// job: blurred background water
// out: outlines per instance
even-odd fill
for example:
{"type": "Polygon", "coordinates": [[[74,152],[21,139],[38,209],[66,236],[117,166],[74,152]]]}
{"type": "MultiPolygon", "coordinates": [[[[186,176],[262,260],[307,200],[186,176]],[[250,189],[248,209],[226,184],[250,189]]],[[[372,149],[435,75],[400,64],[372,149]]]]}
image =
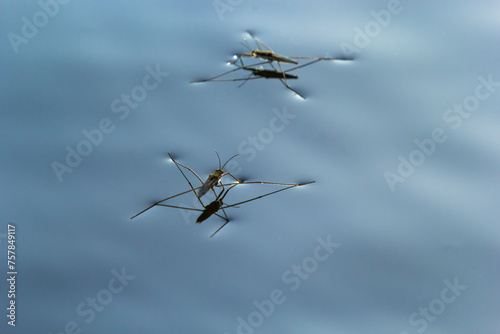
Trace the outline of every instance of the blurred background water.
{"type": "MultiPolygon", "coordinates": [[[[16,225],[16,327],[7,324],[8,286],[6,279],[1,280],[2,333],[140,333],[499,333],[499,194],[500,138],[498,108],[500,97],[498,1],[357,1],[349,4],[344,1],[171,1],[70,1],[42,0],[38,2],[8,2],[1,4],[2,72],[0,83],[2,219],[0,234],[2,277],[7,278],[7,224],[16,225]],[[228,170],[241,178],[291,183],[315,180],[313,185],[297,188],[227,210],[232,221],[212,239],[208,237],[224,222],[215,217],[197,226],[195,217],[175,209],[156,207],[132,221],[130,217],[158,200],[189,189],[186,182],[167,156],[167,151],[206,178],[218,165],[215,148],[223,161],[239,152],[228,170]],[[355,56],[352,62],[321,62],[293,72],[300,77],[289,84],[307,97],[302,101],[276,80],[253,80],[238,88],[238,82],[189,84],[191,80],[210,77],[228,70],[233,54],[248,51],[240,45],[249,29],[278,53],[291,56],[355,56]],[[85,152],[86,156],[67,158],[71,150],[85,152]],[[272,124],[284,125],[274,132],[272,124]]],[[[224,201],[230,204],[277,189],[271,186],[247,186],[234,188],[224,201]]],[[[192,195],[174,202],[192,207],[192,195]]]]}

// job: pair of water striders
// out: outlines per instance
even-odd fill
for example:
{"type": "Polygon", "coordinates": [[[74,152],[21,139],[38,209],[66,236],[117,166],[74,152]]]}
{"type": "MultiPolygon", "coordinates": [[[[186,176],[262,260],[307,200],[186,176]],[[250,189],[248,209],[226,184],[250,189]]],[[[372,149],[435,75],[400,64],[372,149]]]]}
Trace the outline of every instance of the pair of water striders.
{"type": "Polygon", "coordinates": [[[160,206],[202,212],[195,223],[201,223],[213,215],[217,216],[226,222],[210,236],[212,237],[224,227],[230,221],[225,211],[225,209],[246,203],[295,187],[307,185],[316,182],[313,181],[297,184],[257,181],[241,181],[230,173],[223,170],[227,163],[237,155],[232,156],[222,167],[219,155],[215,150],[219,161],[219,167],[209,176],[204,183],[194,170],[178,162],[169,154],[170,159],[172,160],[190,186],[190,190],[185,191],[157,202],[132,217],[132,219],[138,216],[156,206],[160,206]],[[230,205],[224,205],[223,200],[231,189],[242,184],[260,184],[281,186],[282,188],[269,193],[230,205]],[[184,207],[166,204],[164,202],[188,193],[192,191],[204,209],[200,209],[184,207]],[[199,180],[202,185],[195,188],[185,174],[181,167],[191,172],[199,180]],[[212,191],[217,198],[206,206],[201,199],[208,191],[212,191]],[[225,176],[231,176],[235,181],[223,185],[222,178],[225,176]],[[221,192],[217,195],[214,189],[216,187],[222,188],[221,192]],[[220,210],[222,210],[223,216],[217,213],[220,210]],[[224,188],[229,186],[229,189],[224,188]]]}
{"type": "MultiPolygon", "coordinates": [[[[230,173],[223,170],[227,163],[237,155],[230,157],[222,167],[219,155],[216,151],[220,166],[203,182],[193,169],[178,162],[169,154],[169,156],[190,186],[190,189],[157,202],[130,218],[132,219],[156,206],[160,206],[202,212],[195,222],[201,223],[213,215],[217,216],[226,222],[213,233],[211,238],[229,222],[225,209],[246,203],[292,188],[314,183],[314,181],[296,184],[258,181],[241,181],[230,173]],[[223,201],[231,189],[242,184],[259,184],[280,186],[280,189],[234,204],[225,205],[223,201]],[[193,193],[204,209],[190,208],[166,204],[164,202],[191,192],[193,193]],[[195,189],[182,169],[189,170],[202,184],[195,189]],[[206,206],[200,199],[210,191],[215,195],[215,200],[206,206]],[[222,178],[229,175],[235,181],[224,184],[222,178]],[[221,188],[220,194],[216,193],[215,188],[221,188]],[[224,215],[219,214],[220,209],[224,215]]],[[[194,81],[189,83],[236,81],[243,81],[240,87],[249,80],[260,79],[277,79],[287,88],[303,99],[306,99],[289,85],[287,80],[298,79],[298,76],[288,73],[321,61],[354,60],[350,58],[340,57],[335,58],[325,57],[312,57],[302,56],[296,57],[284,56],[276,53],[252,33],[248,31],[246,32],[258,47],[254,50],[247,44],[242,44],[251,50],[235,56],[235,60],[229,63],[236,68],[211,78],[194,81]],[[251,72],[246,78],[223,78],[227,75],[240,70],[251,72]],[[264,60],[250,65],[244,65],[243,58],[251,58],[264,60]],[[283,64],[293,65],[295,66],[284,71],[283,64]],[[299,64],[299,60],[310,60],[303,64],[299,64]],[[264,69],[262,65],[269,65],[270,69],[264,69]]]]}
{"type": "Polygon", "coordinates": [[[189,83],[212,82],[243,81],[240,87],[249,80],[262,79],[278,79],[287,88],[303,99],[306,98],[288,85],[288,80],[298,79],[298,76],[288,73],[313,64],[320,61],[349,61],[354,59],[347,57],[326,57],[290,56],[284,56],[276,53],[250,31],[246,32],[255,43],[258,49],[253,49],[247,44],[241,43],[251,51],[249,53],[245,52],[235,56],[236,59],[228,64],[236,66],[236,68],[210,78],[192,81],[189,83]],[[241,70],[251,72],[246,78],[222,78],[229,74],[241,70]],[[261,59],[264,61],[248,65],[243,64],[243,57],[261,59]],[[282,64],[298,65],[286,70],[283,69],[282,64]],[[310,60],[309,62],[299,65],[299,60],[306,59],[310,60]],[[262,65],[268,64],[271,68],[265,70],[262,65]],[[275,62],[278,65],[279,69],[274,65],[275,62]]]}

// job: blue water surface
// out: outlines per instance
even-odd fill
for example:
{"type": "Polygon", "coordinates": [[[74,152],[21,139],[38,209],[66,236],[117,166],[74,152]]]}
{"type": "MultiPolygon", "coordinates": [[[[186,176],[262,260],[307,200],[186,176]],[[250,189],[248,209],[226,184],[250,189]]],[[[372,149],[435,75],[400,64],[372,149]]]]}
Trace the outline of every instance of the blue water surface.
{"type": "MultiPolygon", "coordinates": [[[[499,333],[500,147],[499,1],[274,1],[76,1],[4,2],[1,6],[2,66],[0,83],[1,195],[0,260],[3,280],[0,284],[1,333],[306,333],[499,333]],[[200,225],[195,223],[198,212],[157,206],[131,221],[130,217],[159,200],[190,189],[167,153],[194,170],[204,179],[218,167],[217,150],[223,162],[239,153],[225,169],[245,181],[317,182],[226,209],[231,222],[210,238],[225,221],[214,216],[200,225]],[[241,41],[255,47],[246,31],[252,32],[276,52],[287,56],[354,57],[353,61],[324,61],[290,72],[300,77],[288,83],[307,99],[302,100],[275,78],[234,82],[188,83],[230,70],[234,54],[248,51],[241,41]],[[8,297],[8,224],[16,226],[16,271],[15,298],[8,297]],[[7,317],[11,300],[15,300],[15,323],[7,317]]],[[[281,188],[270,185],[238,185],[223,200],[231,205],[281,188]]],[[[200,208],[192,192],[170,201],[171,205],[200,208]]],[[[251,72],[242,70],[231,75],[243,79],[251,72]]],[[[194,187],[201,183],[189,174],[194,187]]]]}

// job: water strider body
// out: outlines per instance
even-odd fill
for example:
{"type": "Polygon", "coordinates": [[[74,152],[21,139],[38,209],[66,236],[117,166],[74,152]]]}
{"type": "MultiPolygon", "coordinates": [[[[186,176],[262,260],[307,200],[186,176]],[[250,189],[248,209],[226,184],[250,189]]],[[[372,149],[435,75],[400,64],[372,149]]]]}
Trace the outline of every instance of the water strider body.
{"type": "MultiPolygon", "coordinates": [[[[254,34],[249,31],[245,31],[254,41],[258,48],[254,50],[247,44],[239,43],[242,44],[250,50],[250,53],[246,52],[236,56],[237,58],[235,62],[243,56],[263,59],[268,61],[270,63],[274,62],[278,63],[285,63],[297,65],[300,63],[291,57],[284,56],[276,53],[268,46],[264,42],[257,38],[254,34]]],[[[283,69],[280,70],[283,72],[283,69]]]]}
{"type": "MultiPolygon", "coordinates": [[[[219,164],[219,168],[212,173],[203,184],[201,188],[198,190],[197,195],[199,198],[206,194],[206,193],[220,182],[222,178],[223,177],[227,175],[231,176],[238,183],[241,181],[239,180],[230,173],[228,172],[224,172],[223,169],[230,160],[239,155],[237,154],[228,159],[225,164],[221,167],[221,163],[220,158],[217,151],[215,151],[218,157],[219,164]]],[[[192,171],[195,175],[194,171],[192,171]]]]}
{"type": "Polygon", "coordinates": [[[277,62],[293,64],[297,65],[300,63],[299,62],[291,58],[281,55],[277,54],[274,52],[270,50],[252,50],[251,53],[242,53],[239,57],[244,56],[258,58],[268,60],[269,62],[273,62],[273,61],[277,62]]]}

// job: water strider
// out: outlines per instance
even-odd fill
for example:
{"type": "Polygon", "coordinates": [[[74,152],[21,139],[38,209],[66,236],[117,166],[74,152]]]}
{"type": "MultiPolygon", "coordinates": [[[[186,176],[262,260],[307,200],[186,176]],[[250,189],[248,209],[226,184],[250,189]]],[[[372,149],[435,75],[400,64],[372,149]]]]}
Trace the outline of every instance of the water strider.
{"type": "MultiPolygon", "coordinates": [[[[298,184],[291,184],[271,182],[255,181],[240,181],[235,178],[237,182],[226,184],[220,184],[222,190],[210,204],[206,205],[202,202],[196,191],[204,187],[202,186],[194,188],[189,180],[181,168],[182,167],[190,171],[203,183],[194,171],[190,168],[181,164],[174,160],[169,153],[170,158],[174,163],[188,183],[191,189],[157,202],[130,218],[132,219],[147,211],[155,206],[160,206],[201,212],[200,216],[197,218],[196,223],[201,223],[213,215],[217,216],[226,222],[210,236],[212,237],[226,225],[230,221],[225,211],[226,208],[234,207],[246,203],[286,190],[295,187],[307,185],[316,182],[312,181],[298,184]],[[229,205],[224,205],[223,200],[231,189],[241,184],[259,184],[285,186],[283,188],[243,201],[229,205]],[[203,209],[183,207],[174,205],[164,204],[167,201],[190,192],[193,192],[198,200],[202,204],[203,209]],[[219,214],[219,210],[222,210],[223,216],[219,214]],[[226,191],[224,186],[230,186],[226,191]]],[[[206,191],[212,190],[215,193],[213,186],[206,191]]]]}
{"type": "Polygon", "coordinates": [[[289,57],[278,54],[273,51],[263,42],[250,32],[247,32],[255,42],[258,48],[253,50],[247,45],[243,44],[250,49],[251,53],[243,53],[235,56],[237,59],[228,64],[236,66],[236,68],[210,78],[192,81],[190,83],[234,81],[243,81],[240,87],[249,80],[265,78],[266,79],[278,79],[287,88],[303,99],[306,98],[288,85],[288,80],[293,79],[298,79],[298,76],[287,73],[313,64],[320,61],[328,60],[332,61],[347,60],[353,60],[353,58],[314,57],[303,56],[295,57],[289,57]],[[246,78],[236,78],[218,79],[228,74],[239,70],[243,70],[251,72],[246,78]],[[243,64],[243,57],[249,57],[262,59],[266,61],[248,65],[243,64]],[[281,64],[288,64],[299,65],[289,69],[284,70],[281,64]],[[310,62],[300,65],[298,59],[307,59],[311,60],[310,62]],[[261,65],[268,64],[272,69],[264,69],[261,65]],[[280,71],[274,66],[274,62],[278,64],[280,71]],[[268,50],[263,50],[265,48],[268,50]]]}

